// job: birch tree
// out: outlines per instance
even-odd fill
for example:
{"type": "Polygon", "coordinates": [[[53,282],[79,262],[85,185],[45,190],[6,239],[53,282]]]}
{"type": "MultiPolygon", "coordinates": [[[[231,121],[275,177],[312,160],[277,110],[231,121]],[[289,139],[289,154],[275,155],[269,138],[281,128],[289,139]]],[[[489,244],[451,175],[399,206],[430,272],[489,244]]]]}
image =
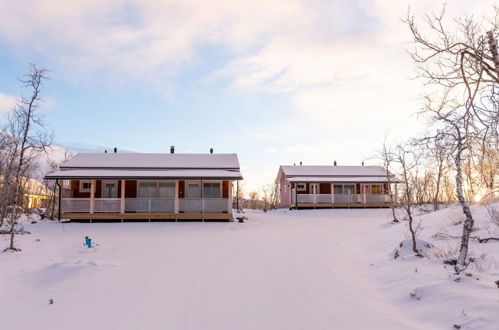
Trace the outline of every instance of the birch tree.
{"type": "Polygon", "coordinates": [[[14,109],[9,115],[8,126],[5,134],[9,135],[11,143],[8,158],[9,169],[7,173],[9,177],[5,197],[4,209],[8,209],[9,213],[3,210],[2,215],[6,215],[9,226],[10,244],[6,250],[18,251],[14,244],[15,230],[18,219],[21,214],[23,195],[22,185],[23,177],[41,152],[45,152],[50,145],[52,140],[52,135],[47,133],[40,110],[42,84],[46,77],[47,70],[37,68],[36,65],[32,64],[29,72],[21,82],[25,88],[29,89],[29,95],[22,97],[14,109]]]}
{"type": "Polygon", "coordinates": [[[497,136],[497,124],[498,120],[497,99],[499,84],[499,58],[496,39],[499,33],[499,8],[493,8],[492,17],[479,19],[471,17],[458,18],[451,21],[446,20],[445,5],[440,13],[424,15],[423,25],[427,32],[423,33],[414,16],[410,12],[405,20],[412,34],[414,47],[409,51],[416,66],[417,76],[433,91],[426,96],[427,104],[424,111],[430,114],[433,123],[434,139],[444,141],[449,144],[455,168],[455,192],[466,218],[464,222],[460,249],[455,268],[456,273],[463,271],[467,265],[468,243],[474,220],[463,190],[463,160],[470,154],[469,147],[475,141],[486,141],[492,136],[497,136]]]}

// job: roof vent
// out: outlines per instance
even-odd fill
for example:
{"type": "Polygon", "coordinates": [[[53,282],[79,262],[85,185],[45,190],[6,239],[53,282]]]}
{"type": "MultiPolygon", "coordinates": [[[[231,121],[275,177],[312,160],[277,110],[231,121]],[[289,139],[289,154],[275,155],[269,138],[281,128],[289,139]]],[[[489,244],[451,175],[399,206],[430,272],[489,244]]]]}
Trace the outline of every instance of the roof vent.
{"type": "Polygon", "coordinates": [[[114,147],[113,151],[115,152],[113,153],[117,153],[117,147],[114,147]]]}
{"type": "Polygon", "coordinates": [[[104,153],[107,153],[107,150],[104,150],[104,153]]]}
{"type": "Polygon", "coordinates": [[[213,154],[213,148],[210,148],[210,154],[213,154]]]}
{"type": "Polygon", "coordinates": [[[334,164],[334,166],[337,166],[337,161],[335,159],[334,164]]]}
{"type": "Polygon", "coordinates": [[[364,166],[364,162],[362,162],[362,166],[364,166]]]}
{"type": "Polygon", "coordinates": [[[171,146],[170,149],[170,153],[173,154],[175,153],[175,146],[171,146]]]}
{"type": "Polygon", "coordinates": [[[302,161],[300,161],[300,166],[302,166],[302,161]]]}

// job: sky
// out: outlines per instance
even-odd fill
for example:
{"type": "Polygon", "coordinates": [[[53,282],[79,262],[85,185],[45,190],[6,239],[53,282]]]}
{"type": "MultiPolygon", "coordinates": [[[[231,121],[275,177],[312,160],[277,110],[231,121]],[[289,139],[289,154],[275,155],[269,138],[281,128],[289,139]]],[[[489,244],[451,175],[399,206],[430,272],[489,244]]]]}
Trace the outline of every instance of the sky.
{"type": "MultiPolygon", "coordinates": [[[[399,142],[423,129],[425,124],[414,115],[421,105],[422,84],[414,78],[414,68],[407,51],[411,47],[409,31],[402,21],[409,7],[417,17],[442,9],[440,1],[374,0],[250,0],[175,1],[167,0],[71,0],[0,1],[0,125],[19,96],[26,92],[19,82],[31,62],[50,71],[42,90],[45,121],[54,132],[54,144],[73,152],[101,152],[117,147],[119,152],[168,152],[173,144],[180,153],[207,153],[211,147],[218,153],[238,153],[246,191],[253,191],[274,181],[279,166],[301,162],[305,165],[327,165],[336,160],[339,165],[376,165],[380,162],[374,158],[385,138],[391,143],[399,142]]],[[[447,9],[449,17],[486,13],[495,1],[448,0],[447,9]]]]}

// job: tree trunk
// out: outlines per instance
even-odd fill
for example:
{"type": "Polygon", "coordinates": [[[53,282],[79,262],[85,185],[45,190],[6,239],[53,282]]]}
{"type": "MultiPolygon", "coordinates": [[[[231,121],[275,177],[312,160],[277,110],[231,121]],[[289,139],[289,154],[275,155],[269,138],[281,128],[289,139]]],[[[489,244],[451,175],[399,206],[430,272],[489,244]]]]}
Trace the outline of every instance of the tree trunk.
{"type": "Polygon", "coordinates": [[[461,240],[460,251],[455,268],[456,273],[460,273],[462,271],[466,268],[466,260],[468,252],[469,240],[470,235],[473,227],[474,221],[471,212],[470,208],[464,196],[463,191],[462,163],[462,154],[463,150],[462,141],[458,141],[455,159],[456,171],[456,194],[459,202],[466,217],[463,226],[463,231],[461,240]]]}

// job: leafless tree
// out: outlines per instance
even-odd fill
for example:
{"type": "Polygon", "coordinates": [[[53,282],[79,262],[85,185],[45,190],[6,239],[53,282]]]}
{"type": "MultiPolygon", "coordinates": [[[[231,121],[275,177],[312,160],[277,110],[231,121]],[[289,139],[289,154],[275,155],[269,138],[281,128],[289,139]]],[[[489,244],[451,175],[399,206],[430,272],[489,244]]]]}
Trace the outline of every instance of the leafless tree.
{"type": "Polygon", "coordinates": [[[389,188],[390,204],[393,220],[393,222],[399,222],[396,213],[396,205],[398,196],[395,196],[391,190],[392,178],[391,166],[395,159],[395,153],[388,147],[386,143],[386,139],[385,139],[378,157],[383,161],[383,166],[385,170],[386,174],[387,183],[389,188]]]}
{"type": "Polygon", "coordinates": [[[496,39],[499,32],[499,10],[495,7],[492,19],[476,19],[469,17],[453,20],[451,25],[446,18],[444,5],[442,11],[436,14],[428,14],[423,17],[424,26],[429,32],[423,34],[414,16],[409,13],[405,21],[412,33],[414,46],[410,53],[415,64],[418,77],[434,89],[433,95],[426,96],[427,103],[424,111],[430,114],[435,132],[433,136],[434,140],[441,141],[448,146],[455,165],[456,195],[466,217],[463,227],[460,251],[455,268],[457,274],[466,268],[469,238],[473,227],[473,217],[463,190],[463,165],[467,158],[471,156],[470,146],[481,141],[488,141],[490,137],[498,135],[497,129],[498,115],[496,99],[499,85],[499,58],[496,39]]]}
{"type": "Polygon", "coordinates": [[[415,182],[413,174],[414,174],[414,170],[418,165],[420,156],[414,150],[410,150],[407,146],[398,145],[395,152],[394,159],[400,166],[400,173],[404,182],[404,188],[403,197],[400,204],[405,213],[408,226],[411,235],[412,249],[416,256],[423,257],[417,247],[416,236],[416,230],[414,226],[413,211],[415,182]]]}
{"type": "Polygon", "coordinates": [[[32,64],[29,72],[22,81],[24,87],[28,89],[30,93],[28,97],[23,96],[16,106],[9,115],[8,122],[8,126],[5,130],[5,134],[10,137],[10,147],[7,157],[8,168],[6,173],[8,177],[6,184],[5,202],[3,204],[2,216],[6,215],[9,224],[10,244],[7,250],[18,251],[14,244],[15,228],[19,217],[21,213],[23,197],[22,181],[34,163],[35,159],[50,146],[52,139],[52,135],[47,133],[40,110],[41,96],[41,86],[46,77],[47,70],[37,68],[36,65],[32,64]]]}

